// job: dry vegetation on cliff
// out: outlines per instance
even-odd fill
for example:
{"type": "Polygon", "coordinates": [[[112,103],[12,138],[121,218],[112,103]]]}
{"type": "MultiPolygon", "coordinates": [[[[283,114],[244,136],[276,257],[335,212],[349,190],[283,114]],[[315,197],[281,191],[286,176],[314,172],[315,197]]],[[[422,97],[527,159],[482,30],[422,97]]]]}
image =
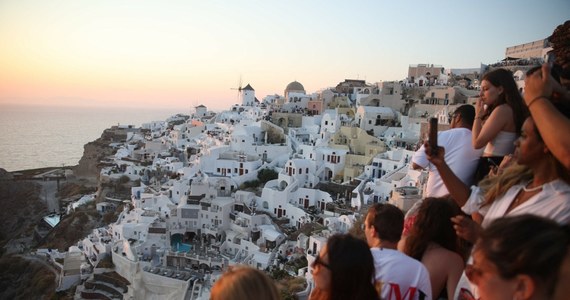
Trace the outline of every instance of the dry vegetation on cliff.
{"type": "Polygon", "coordinates": [[[17,256],[9,255],[0,258],[0,299],[52,299],[55,294],[55,276],[50,270],[39,263],[21,258],[17,256]]]}
{"type": "Polygon", "coordinates": [[[0,203],[3,207],[0,211],[0,218],[1,222],[0,231],[0,247],[4,247],[9,240],[23,236],[31,236],[35,226],[42,217],[48,213],[46,205],[39,200],[41,188],[38,183],[30,181],[0,181],[0,203]]]}

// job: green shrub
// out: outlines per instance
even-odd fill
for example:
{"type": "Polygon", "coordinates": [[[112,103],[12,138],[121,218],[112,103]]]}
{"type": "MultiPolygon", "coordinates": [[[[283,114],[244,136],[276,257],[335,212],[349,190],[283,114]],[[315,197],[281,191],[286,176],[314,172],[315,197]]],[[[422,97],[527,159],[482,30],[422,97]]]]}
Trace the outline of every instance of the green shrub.
{"type": "Polygon", "coordinates": [[[121,184],[125,184],[129,182],[130,180],[129,176],[125,175],[121,176],[119,179],[119,183],[121,184]]]}
{"type": "Polygon", "coordinates": [[[257,177],[259,181],[263,184],[271,180],[277,179],[278,178],[278,174],[275,170],[271,169],[263,169],[259,171],[257,177]]]}
{"type": "Polygon", "coordinates": [[[242,189],[253,188],[255,188],[259,186],[260,184],[259,180],[253,180],[251,181],[247,181],[242,184],[242,189]]]}

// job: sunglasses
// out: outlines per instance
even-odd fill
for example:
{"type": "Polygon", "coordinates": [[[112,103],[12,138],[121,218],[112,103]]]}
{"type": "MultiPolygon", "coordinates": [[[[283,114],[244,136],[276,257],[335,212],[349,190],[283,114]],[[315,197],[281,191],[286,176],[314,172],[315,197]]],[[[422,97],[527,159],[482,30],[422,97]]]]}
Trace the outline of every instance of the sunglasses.
{"type": "Polygon", "coordinates": [[[460,300],[477,300],[469,290],[464,288],[461,288],[457,299],[460,300]]]}
{"type": "Polygon", "coordinates": [[[468,264],[465,268],[465,274],[469,281],[473,282],[475,278],[477,278],[481,277],[484,272],[481,268],[475,267],[474,265],[468,264]]]}
{"type": "Polygon", "coordinates": [[[320,255],[317,255],[316,258],[312,264],[313,269],[314,268],[318,265],[320,265],[330,270],[331,269],[329,264],[325,263],[320,257],[320,255]]]}

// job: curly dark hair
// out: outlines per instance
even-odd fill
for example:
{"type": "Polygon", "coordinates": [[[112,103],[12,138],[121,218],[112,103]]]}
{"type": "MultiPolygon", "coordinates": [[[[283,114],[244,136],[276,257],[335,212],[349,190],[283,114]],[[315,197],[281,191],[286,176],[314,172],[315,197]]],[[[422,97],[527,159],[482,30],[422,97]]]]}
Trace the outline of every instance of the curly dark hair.
{"type": "Polygon", "coordinates": [[[568,20],[556,27],[552,34],[549,38],[549,40],[552,45],[553,51],[556,57],[556,64],[562,66],[566,66],[570,65],[570,20],[568,20]]]}
{"type": "Polygon", "coordinates": [[[446,249],[455,252],[464,258],[464,252],[451,222],[450,218],[462,214],[460,209],[456,203],[448,197],[439,198],[429,197],[424,199],[418,211],[414,224],[406,241],[404,252],[409,256],[421,261],[425,251],[430,243],[435,243],[446,249]]]}
{"type": "Polygon", "coordinates": [[[496,103],[490,105],[482,119],[485,119],[490,115],[494,108],[500,105],[505,104],[509,105],[513,111],[514,120],[517,136],[520,136],[522,125],[529,114],[528,110],[514,80],[512,72],[506,69],[498,68],[484,74],[481,80],[486,80],[494,86],[503,88],[503,92],[499,96],[499,98],[496,103]]]}

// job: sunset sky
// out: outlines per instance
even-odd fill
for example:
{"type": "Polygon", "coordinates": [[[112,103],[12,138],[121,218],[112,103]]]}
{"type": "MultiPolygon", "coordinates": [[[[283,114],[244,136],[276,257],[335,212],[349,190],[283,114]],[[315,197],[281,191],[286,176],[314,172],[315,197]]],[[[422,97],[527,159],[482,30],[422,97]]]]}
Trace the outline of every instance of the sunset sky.
{"type": "Polygon", "coordinates": [[[405,79],[409,64],[427,63],[441,65],[447,68],[474,68],[483,63],[493,63],[503,58],[506,47],[545,38],[551,34],[555,27],[570,18],[570,0],[540,1],[457,1],[266,1],[120,0],[0,0],[0,104],[15,103],[21,104],[169,107],[187,108],[203,104],[212,109],[225,109],[237,102],[236,91],[241,76],[243,85],[250,83],[260,100],[268,94],[281,94],[288,83],[295,80],[302,82],[308,94],[333,85],[347,78],[373,82],[405,79]]]}

